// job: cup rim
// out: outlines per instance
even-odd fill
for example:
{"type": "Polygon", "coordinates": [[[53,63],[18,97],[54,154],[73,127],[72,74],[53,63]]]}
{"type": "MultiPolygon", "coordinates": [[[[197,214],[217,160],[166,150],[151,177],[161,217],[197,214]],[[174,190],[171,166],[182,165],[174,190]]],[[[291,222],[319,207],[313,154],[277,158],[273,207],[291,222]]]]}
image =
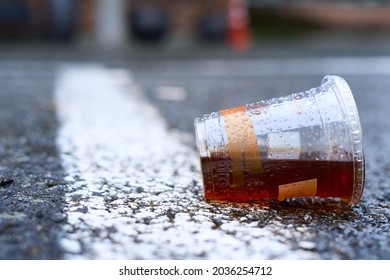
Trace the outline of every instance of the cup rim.
{"type": "Polygon", "coordinates": [[[341,77],[333,75],[327,75],[322,79],[322,84],[331,84],[335,90],[343,110],[346,114],[346,121],[350,127],[351,134],[351,140],[353,147],[354,179],[354,184],[352,196],[348,204],[351,205],[356,205],[360,201],[364,188],[365,166],[364,149],[362,129],[356,103],[351,90],[346,81],[341,77]]]}

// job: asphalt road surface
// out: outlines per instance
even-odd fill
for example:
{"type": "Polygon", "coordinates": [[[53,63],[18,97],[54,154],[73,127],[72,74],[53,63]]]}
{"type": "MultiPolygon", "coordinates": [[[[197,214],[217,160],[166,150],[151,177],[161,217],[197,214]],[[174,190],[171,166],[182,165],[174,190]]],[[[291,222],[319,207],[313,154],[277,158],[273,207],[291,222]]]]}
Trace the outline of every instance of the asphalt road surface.
{"type": "Polygon", "coordinates": [[[0,259],[390,259],[390,189],[389,185],[390,159],[390,123],[387,118],[390,107],[390,57],[351,57],[338,58],[226,59],[105,61],[100,63],[2,60],[0,67],[0,259]],[[207,203],[203,198],[198,159],[196,153],[193,126],[193,118],[221,109],[301,91],[318,86],[325,74],[340,75],[347,80],[355,96],[363,128],[366,158],[366,185],[361,203],[351,209],[332,204],[295,202],[271,203],[267,205],[245,204],[207,203]]]}

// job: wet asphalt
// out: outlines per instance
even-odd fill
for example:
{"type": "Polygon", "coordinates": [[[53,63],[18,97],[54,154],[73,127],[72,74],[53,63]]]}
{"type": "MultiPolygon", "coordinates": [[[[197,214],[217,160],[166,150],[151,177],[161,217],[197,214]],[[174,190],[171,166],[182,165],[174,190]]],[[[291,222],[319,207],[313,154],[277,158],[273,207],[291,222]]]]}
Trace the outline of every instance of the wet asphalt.
{"type": "MultiPolygon", "coordinates": [[[[62,259],[65,253],[59,242],[59,237],[63,235],[63,226],[67,224],[66,203],[64,197],[68,187],[55,142],[59,124],[53,99],[55,72],[63,61],[29,61],[5,60],[0,63],[0,259],[62,259]]],[[[388,75],[367,75],[351,74],[342,76],[348,81],[358,105],[363,130],[366,160],[366,187],[360,204],[347,209],[338,205],[313,203],[287,202],[268,205],[266,211],[259,206],[237,205],[232,209],[223,204],[215,205],[215,212],[223,213],[229,218],[214,221],[214,228],[222,228],[227,220],[242,223],[256,223],[259,228],[275,225],[271,228],[273,235],[283,237],[292,249],[314,253],[321,259],[390,259],[390,123],[387,118],[390,107],[390,80],[388,75]],[[298,233],[305,229],[305,241],[298,233]]],[[[319,73],[307,75],[256,75],[256,71],[245,74],[245,59],[238,75],[232,63],[219,66],[226,70],[224,75],[208,76],[204,74],[211,65],[205,60],[129,60],[100,61],[108,66],[128,69],[133,73],[135,81],[140,85],[149,102],[155,106],[168,123],[170,129],[184,132],[182,142],[195,150],[193,124],[194,118],[213,111],[300,91],[319,85],[323,75],[319,73]],[[179,87],[188,93],[183,100],[163,100],[156,92],[160,86],[179,87]]]]}
{"type": "MultiPolygon", "coordinates": [[[[342,208],[322,205],[312,207],[308,205],[293,202],[273,205],[267,215],[251,213],[260,227],[279,220],[287,228],[298,229],[302,227],[309,227],[311,245],[306,249],[317,251],[322,259],[390,259],[390,160],[390,145],[388,141],[390,134],[390,123],[386,115],[390,108],[390,97],[387,89],[390,85],[389,76],[342,75],[348,82],[353,92],[358,107],[363,130],[366,162],[366,169],[365,190],[360,204],[347,210],[342,208]]],[[[283,76],[247,77],[243,75],[235,76],[234,69],[229,70],[226,77],[212,77],[208,78],[194,73],[202,73],[202,69],[196,69],[196,66],[187,64],[188,68],[177,72],[190,71],[191,75],[184,75],[179,78],[168,75],[154,75],[147,71],[140,73],[137,79],[143,86],[148,96],[158,107],[170,124],[172,129],[184,130],[193,135],[192,119],[223,108],[227,108],[297,92],[319,85],[323,75],[283,76]],[[159,85],[166,85],[182,87],[188,91],[188,98],[178,103],[157,98],[156,89],[159,85]]],[[[238,218],[247,217],[248,212],[244,209],[233,214],[238,218]]],[[[287,241],[299,247],[300,243],[299,238],[292,238],[287,241]]],[[[274,235],[287,235],[283,230],[275,230],[274,235]]],[[[150,71],[155,71],[160,65],[155,65],[150,71]]]]}
{"type": "Polygon", "coordinates": [[[65,189],[62,170],[55,144],[56,131],[58,126],[57,119],[52,100],[53,76],[50,66],[30,65],[23,63],[15,63],[1,62],[0,79],[1,86],[0,117],[0,129],[1,133],[0,142],[0,181],[0,259],[60,259],[62,254],[57,242],[62,223],[66,220],[63,197],[65,189]]]}

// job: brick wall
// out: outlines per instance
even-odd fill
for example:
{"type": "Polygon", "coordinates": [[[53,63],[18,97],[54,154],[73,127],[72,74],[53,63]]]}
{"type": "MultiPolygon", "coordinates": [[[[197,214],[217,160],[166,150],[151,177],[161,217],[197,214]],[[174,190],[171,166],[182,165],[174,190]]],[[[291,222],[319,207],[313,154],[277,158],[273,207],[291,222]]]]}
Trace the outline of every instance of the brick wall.
{"type": "MultiPolygon", "coordinates": [[[[158,8],[163,9],[169,13],[169,30],[171,34],[177,34],[186,33],[192,36],[197,32],[198,25],[203,16],[210,12],[221,12],[225,14],[228,0],[138,0],[128,0],[128,32],[130,32],[130,13],[131,9],[136,9],[142,6],[154,6],[158,8]]],[[[53,20],[49,6],[49,0],[21,0],[28,5],[31,11],[30,25],[25,27],[26,31],[31,37],[46,38],[50,36],[53,20]]],[[[74,3],[76,4],[74,30],[76,37],[93,37],[95,32],[96,22],[96,16],[97,0],[75,0],[74,3]]]]}

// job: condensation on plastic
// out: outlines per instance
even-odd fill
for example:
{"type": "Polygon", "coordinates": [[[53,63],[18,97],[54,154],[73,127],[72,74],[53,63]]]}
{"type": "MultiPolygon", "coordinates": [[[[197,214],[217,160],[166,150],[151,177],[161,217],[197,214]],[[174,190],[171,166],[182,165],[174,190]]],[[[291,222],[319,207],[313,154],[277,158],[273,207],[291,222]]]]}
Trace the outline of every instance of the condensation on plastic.
{"type": "Polygon", "coordinates": [[[209,157],[213,154],[229,159],[229,144],[232,140],[232,128],[225,125],[235,124],[242,134],[248,133],[249,130],[253,130],[256,137],[257,147],[243,148],[242,153],[259,153],[259,158],[276,159],[291,159],[341,161],[354,161],[354,179],[353,194],[348,204],[355,204],[359,202],[364,188],[364,156],[362,131],[355,102],[351,91],[345,80],[337,76],[325,76],[320,86],[306,91],[264,101],[254,103],[205,115],[200,118],[195,119],[196,140],[200,157],[209,157]],[[226,123],[228,111],[243,114],[241,118],[233,122],[226,123]],[[243,127],[239,127],[240,121],[244,123],[243,127]],[[247,123],[248,118],[251,122],[247,123]]]}

